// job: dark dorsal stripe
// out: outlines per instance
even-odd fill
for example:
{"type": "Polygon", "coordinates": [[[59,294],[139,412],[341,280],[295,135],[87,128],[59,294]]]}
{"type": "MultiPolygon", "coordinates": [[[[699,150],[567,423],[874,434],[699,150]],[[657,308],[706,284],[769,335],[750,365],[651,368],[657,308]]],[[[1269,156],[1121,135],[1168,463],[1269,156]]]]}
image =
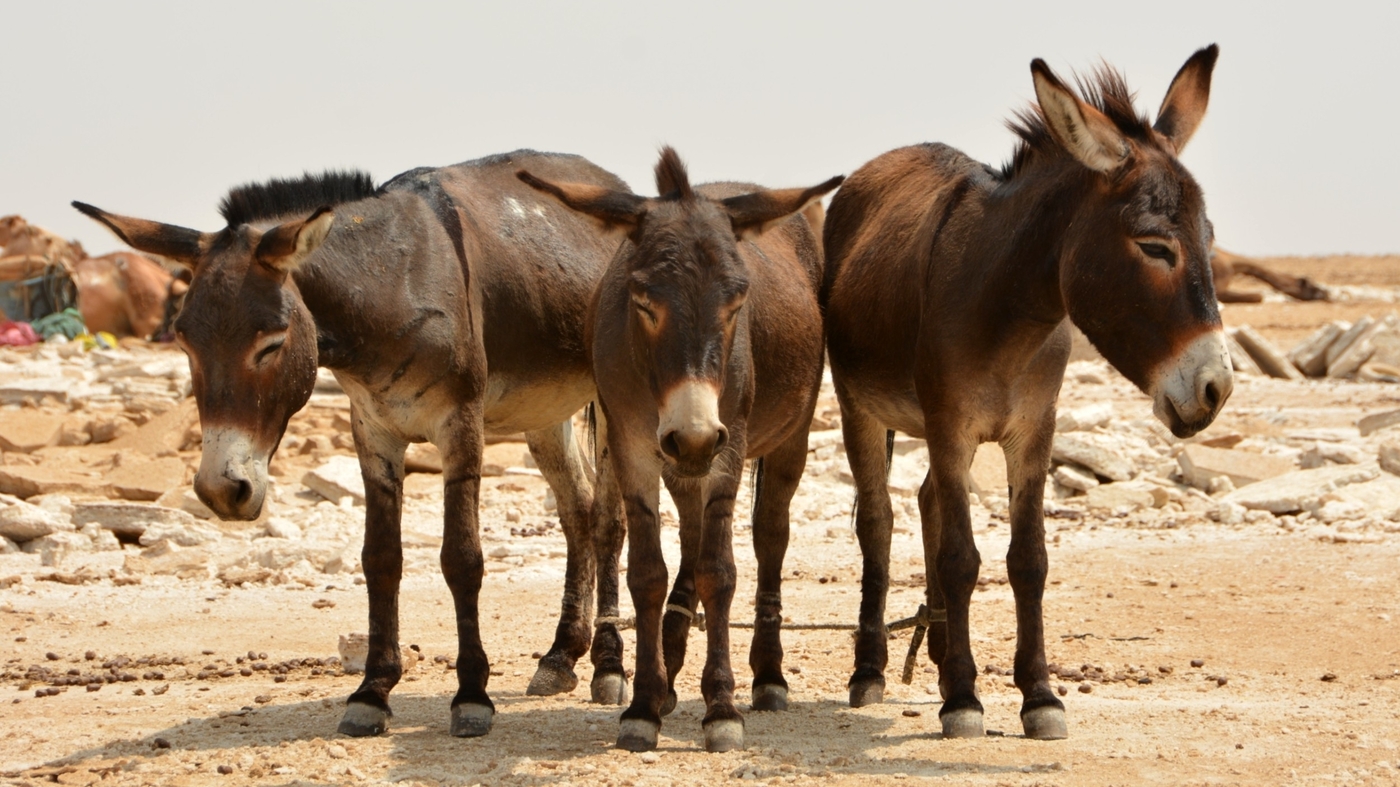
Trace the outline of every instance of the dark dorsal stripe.
{"type": "Polygon", "coordinates": [[[219,210],[230,228],[253,222],[296,217],[309,214],[320,208],[359,200],[374,196],[377,192],[370,174],[357,170],[345,171],[328,171],[318,175],[308,173],[297,179],[273,179],[263,183],[249,183],[231,189],[221,202],[219,210]]]}

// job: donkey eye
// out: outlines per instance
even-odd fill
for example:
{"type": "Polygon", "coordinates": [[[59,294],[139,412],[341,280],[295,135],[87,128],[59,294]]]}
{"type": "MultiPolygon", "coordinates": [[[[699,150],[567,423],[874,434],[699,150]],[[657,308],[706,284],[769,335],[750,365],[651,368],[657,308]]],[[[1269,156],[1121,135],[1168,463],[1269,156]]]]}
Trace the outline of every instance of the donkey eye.
{"type": "Polygon", "coordinates": [[[266,346],[259,351],[255,357],[255,363],[260,363],[270,357],[285,345],[285,338],[274,342],[266,346]]]}
{"type": "Polygon", "coordinates": [[[1169,267],[1174,267],[1176,263],[1176,254],[1170,247],[1162,243],[1150,242],[1138,242],[1137,244],[1143,253],[1152,258],[1161,260],[1166,262],[1169,267]]]}

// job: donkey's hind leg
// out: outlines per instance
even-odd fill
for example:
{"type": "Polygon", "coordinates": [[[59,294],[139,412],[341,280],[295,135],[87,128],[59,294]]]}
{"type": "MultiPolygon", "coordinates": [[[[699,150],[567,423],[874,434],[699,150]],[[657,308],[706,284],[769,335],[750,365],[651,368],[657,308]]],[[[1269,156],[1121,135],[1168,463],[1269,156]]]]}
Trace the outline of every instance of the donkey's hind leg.
{"type": "Polygon", "coordinates": [[[592,637],[593,589],[596,566],[592,536],[593,490],[583,452],[575,437],[572,422],[567,420],[548,428],[526,434],[527,443],[537,465],[554,491],[560,520],[566,541],[566,571],[560,618],[552,646],[540,660],[537,670],[527,689],[528,695],[544,696],[570,692],[578,685],[578,678],[573,669],[577,659],[587,652],[592,637]]]}
{"type": "Polygon", "coordinates": [[[841,405],[843,435],[848,459],[857,490],[856,532],[862,555],[861,601],[855,647],[855,669],[849,681],[849,703],[853,708],[882,702],[885,683],[884,672],[888,658],[885,616],[886,599],[889,583],[889,566],[893,513],[887,485],[887,430],[871,416],[861,411],[851,396],[842,394],[842,387],[837,387],[841,405]]]}
{"type": "Polygon", "coordinates": [[[592,544],[596,561],[597,615],[590,658],[595,669],[590,688],[592,703],[626,706],[630,700],[623,661],[623,643],[617,624],[619,618],[620,568],[621,551],[626,530],[621,493],[608,450],[606,418],[596,403],[589,410],[593,424],[596,476],[595,496],[591,519],[593,529],[592,544]]]}
{"type": "Polygon", "coordinates": [[[400,528],[403,486],[405,443],[366,421],[359,409],[352,406],[352,432],[361,467],[366,494],[366,520],[362,562],[369,599],[369,638],[364,677],[360,686],[349,698],[337,732],[354,737],[377,735],[386,732],[392,714],[387,697],[402,675],[398,639],[398,594],[403,562],[400,528]]]}
{"type": "Polygon", "coordinates": [[[753,541],[758,571],[754,631],[749,658],[749,663],[754,675],[751,706],[754,711],[786,710],[788,706],[788,685],[782,674],[783,647],[781,640],[782,608],[782,568],[789,541],[790,522],[789,515],[790,503],[805,470],[808,445],[808,428],[797,429],[782,445],[757,461],[754,492],[753,541]]]}

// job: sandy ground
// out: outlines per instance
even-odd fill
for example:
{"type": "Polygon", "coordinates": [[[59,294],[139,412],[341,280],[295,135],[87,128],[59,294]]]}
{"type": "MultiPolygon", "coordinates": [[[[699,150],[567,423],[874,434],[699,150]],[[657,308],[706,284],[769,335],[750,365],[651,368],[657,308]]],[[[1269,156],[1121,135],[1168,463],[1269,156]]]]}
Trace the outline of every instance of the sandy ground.
{"type": "MultiPolygon", "coordinates": [[[[987,785],[1400,784],[1400,533],[1340,544],[1269,519],[1227,526],[1189,512],[1094,513],[1047,520],[1051,571],[1045,602],[1048,657],[1069,672],[1096,666],[1107,681],[1064,680],[1071,738],[1041,743],[1020,737],[1019,694],[1009,683],[1016,621],[1005,566],[1007,524],[986,508],[973,507],[985,583],[973,597],[973,638],[989,734],[984,740],[941,740],[935,673],[922,652],[910,686],[898,681],[909,632],[893,639],[885,704],[854,710],[847,707],[845,683],[853,664],[848,631],[790,631],[784,634],[793,704],[787,713],[747,713],[746,750],[718,755],[703,753],[697,658],[704,634],[692,632],[690,662],[679,679],[680,707],[664,723],[659,751],[640,755],[614,750],[618,709],[587,702],[588,665],[573,695],[527,698],[524,689],[553,633],[563,561],[559,530],[513,538],[501,510],[524,510],[522,523],[547,523],[540,480],[510,475],[485,480],[483,520],[494,529],[487,545],[525,543],[535,557],[492,559],[483,594],[483,637],[494,667],[491,689],[498,711],[491,735],[467,741],[446,734],[455,676],[444,663],[456,654],[450,596],[436,568],[433,538],[411,540],[401,601],[403,638],[426,656],[393,694],[393,729],[380,739],[348,739],[334,733],[344,699],[359,681],[330,663],[339,633],[365,630],[367,600],[352,574],[324,575],[314,583],[228,587],[218,580],[149,576],[136,585],[28,582],[0,591],[0,654],[11,677],[0,684],[0,783],[133,785],[458,784],[707,784],[728,779],[843,784],[910,782],[987,785]],[[33,665],[57,671],[128,673],[132,680],[58,690],[20,678],[33,665]]],[[[785,571],[785,616],[796,623],[851,623],[859,598],[859,552],[849,527],[850,487],[828,472],[809,475],[794,506],[794,531],[785,571]]],[[[1212,434],[1269,435],[1289,429],[1352,426],[1361,414],[1400,406],[1400,390],[1383,384],[1243,378],[1212,434]]],[[[1226,323],[1249,322],[1285,347],[1345,307],[1380,316],[1395,302],[1368,299],[1329,304],[1267,303],[1225,308],[1226,323]]],[[[890,619],[912,615],[922,597],[923,564],[912,497],[898,496],[890,619]]],[[[1063,408],[1109,400],[1124,417],[1150,418],[1148,400],[1118,379],[1105,386],[1066,383],[1063,408]]],[[[1390,288],[1400,283],[1400,260],[1332,262],[1347,284],[1390,288]]],[[[740,526],[735,547],[741,565],[735,619],[747,616],[755,566],[747,531],[740,526]]],[[[409,495],[429,531],[437,477],[415,473],[409,495]]],[[[748,693],[747,631],[734,634],[739,695],[748,693]]],[[[1327,261],[1312,260],[1293,270],[1329,283],[1327,261]]],[[[0,556],[0,576],[18,564],[22,556],[0,556]]],[[[673,567],[675,528],[665,531],[673,567]]]]}

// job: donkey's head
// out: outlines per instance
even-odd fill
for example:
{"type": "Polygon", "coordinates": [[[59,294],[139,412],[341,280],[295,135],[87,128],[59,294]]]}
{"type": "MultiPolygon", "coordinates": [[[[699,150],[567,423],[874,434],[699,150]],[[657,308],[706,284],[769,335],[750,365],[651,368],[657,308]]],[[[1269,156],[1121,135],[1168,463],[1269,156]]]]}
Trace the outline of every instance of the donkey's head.
{"type": "Polygon", "coordinates": [[[1050,209],[1066,228],[1058,254],[1060,286],[1068,314],[1113,365],[1154,399],[1154,412],[1178,437],[1191,435],[1211,424],[1233,389],[1232,368],[1224,338],[1209,264],[1213,232],[1200,188],[1178,158],[1205,114],[1217,48],[1213,45],[1195,53],[1175,76],[1153,125],[1136,114],[1129,92],[1120,75],[1106,68],[1080,85],[1083,98],[1069,88],[1039,59],[1031,64],[1040,114],[1024,117],[1016,129],[1026,143],[1017,158],[1036,152],[1070,170],[1079,187],[1074,198],[1050,209]]]}
{"type": "Polygon", "coordinates": [[[628,236],[612,265],[624,268],[631,306],[628,315],[629,352],[643,363],[657,404],[657,443],[677,476],[704,477],[728,440],[728,430],[721,419],[719,406],[735,338],[741,331],[750,278],[738,246],[801,210],[840,184],[840,176],[810,189],[759,190],[722,199],[708,198],[692,189],[686,170],[675,150],[664,147],[656,169],[657,199],[588,185],[549,183],[521,170],[520,180],[628,236]]]}
{"type": "Polygon", "coordinates": [[[176,341],[187,354],[203,432],[202,460],[194,485],[199,498],[222,518],[249,520],[259,516],[268,484],[268,465],[292,416],[308,401],[314,386],[318,361],[316,327],[291,275],[313,254],[331,230],[335,216],[329,207],[312,208],[289,220],[291,206],[270,204],[263,185],[233,189],[221,207],[229,226],[217,232],[206,232],[108,213],[77,201],[74,207],[108,227],[124,242],[139,250],[161,255],[191,268],[195,274],[174,327],[176,341]]]}

